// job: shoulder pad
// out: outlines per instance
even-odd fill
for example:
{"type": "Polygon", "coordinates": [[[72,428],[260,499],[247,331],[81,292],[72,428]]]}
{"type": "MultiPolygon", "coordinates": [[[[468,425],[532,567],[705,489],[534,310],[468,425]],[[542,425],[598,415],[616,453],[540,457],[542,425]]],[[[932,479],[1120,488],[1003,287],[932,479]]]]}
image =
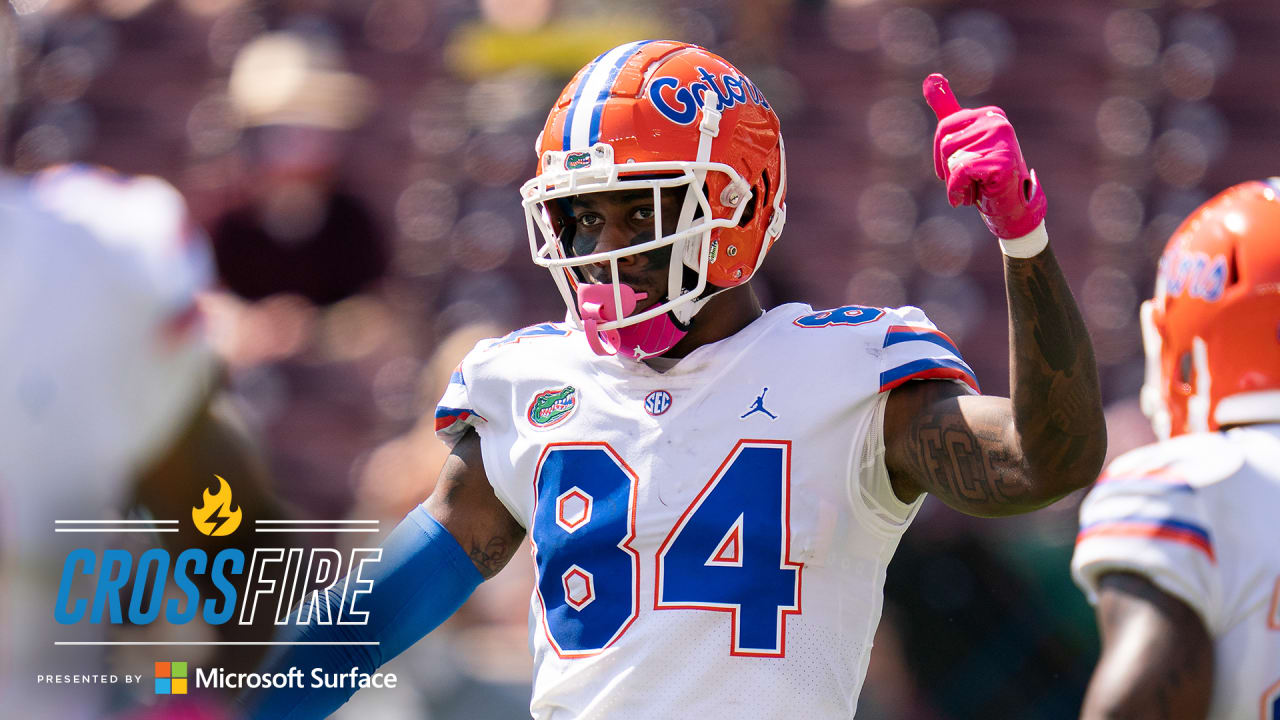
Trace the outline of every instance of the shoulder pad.
{"type": "Polygon", "coordinates": [[[160,253],[185,246],[199,239],[199,232],[190,220],[184,199],[174,187],[159,177],[122,175],[107,168],[84,165],[66,165],[43,171],[32,178],[33,195],[43,208],[67,221],[85,227],[107,246],[133,246],[149,253],[160,253]]]}
{"type": "Polygon", "coordinates": [[[1244,464],[1244,455],[1228,438],[1218,433],[1196,433],[1178,437],[1136,449],[1117,458],[1105,470],[1099,482],[1122,482],[1129,479],[1148,478],[1159,478],[1196,487],[1204,487],[1221,481],[1235,474],[1244,464]]]}
{"type": "Polygon", "coordinates": [[[508,345],[517,344],[527,340],[549,337],[564,337],[571,334],[572,330],[566,323],[556,323],[546,322],[515,330],[502,337],[493,339],[484,343],[482,349],[491,350],[508,345]]]}

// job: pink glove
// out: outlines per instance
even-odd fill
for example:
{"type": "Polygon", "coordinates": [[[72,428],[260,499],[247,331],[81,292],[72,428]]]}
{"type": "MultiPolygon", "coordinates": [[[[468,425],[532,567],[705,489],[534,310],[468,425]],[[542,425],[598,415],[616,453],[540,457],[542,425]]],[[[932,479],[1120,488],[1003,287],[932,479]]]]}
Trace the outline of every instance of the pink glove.
{"type": "Polygon", "coordinates": [[[938,119],[933,148],[935,172],[947,185],[948,199],[951,205],[976,205],[989,229],[999,238],[1012,239],[1024,237],[1037,227],[1045,216],[1047,201],[1034,172],[1028,170],[1012,127],[1001,108],[990,106],[974,109],[962,109],[956,100],[945,77],[936,73],[928,76],[923,83],[924,97],[938,119]]]}

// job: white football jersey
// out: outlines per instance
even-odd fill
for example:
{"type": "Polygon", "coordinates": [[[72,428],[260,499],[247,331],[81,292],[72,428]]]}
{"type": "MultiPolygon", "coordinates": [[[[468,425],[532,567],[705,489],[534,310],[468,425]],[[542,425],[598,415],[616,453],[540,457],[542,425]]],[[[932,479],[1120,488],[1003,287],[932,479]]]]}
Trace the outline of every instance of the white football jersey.
{"type": "Polygon", "coordinates": [[[55,520],[97,520],[118,517],[129,479],[176,437],[209,388],[215,363],[205,343],[194,303],[196,292],[211,285],[212,267],[207,246],[188,222],[185,205],[177,191],[159,178],[127,178],[103,169],[67,166],[25,180],[0,174],[0,348],[0,482],[0,573],[6,598],[0,602],[0,689],[5,697],[22,696],[24,712],[33,717],[98,717],[91,695],[104,686],[36,685],[36,673],[102,671],[101,658],[88,648],[54,648],[53,640],[96,640],[102,626],[61,627],[52,617],[65,551],[101,540],[103,536],[55,533],[55,520]]]}
{"type": "Polygon", "coordinates": [[[1127,453],[1111,463],[1080,509],[1081,526],[1072,563],[1073,576],[1092,602],[1096,602],[1099,579],[1110,570],[1139,573],[1198,612],[1215,643],[1215,679],[1209,717],[1219,720],[1280,720],[1280,424],[1182,436],[1127,453]]]}
{"type": "Polygon", "coordinates": [[[732,337],[698,348],[664,373],[628,359],[594,356],[581,332],[565,324],[545,323],[479,344],[460,365],[437,411],[437,430],[448,443],[473,425],[481,437],[484,466],[497,496],[529,533],[538,578],[531,598],[530,641],[535,667],[531,712],[539,720],[618,717],[699,718],[789,717],[848,718],[854,714],[881,608],[885,570],[902,534],[920,505],[897,502],[888,483],[880,431],[886,391],[911,379],[950,378],[977,385],[953,344],[915,308],[886,309],[849,306],[820,313],[803,304],[777,306],[732,337]]]}

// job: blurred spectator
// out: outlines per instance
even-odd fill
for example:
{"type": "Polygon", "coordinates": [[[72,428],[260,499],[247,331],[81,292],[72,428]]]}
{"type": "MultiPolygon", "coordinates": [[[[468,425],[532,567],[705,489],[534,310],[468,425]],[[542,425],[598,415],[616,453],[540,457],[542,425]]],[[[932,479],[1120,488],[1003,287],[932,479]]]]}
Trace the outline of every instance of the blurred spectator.
{"type": "Polygon", "coordinates": [[[267,33],[250,42],[236,57],[230,77],[230,100],[243,127],[242,150],[246,164],[241,185],[242,201],[215,221],[212,236],[220,278],[231,291],[251,301],[282,293],[294,293],[317,305],[329,305],[365,289],[384,274],[389,259],[386,241],[365,202],[344,190],[341,172],[349,131],[364,121],[373,99],[368,81],[346,71],[339,50],[325,39],[296,32],[267,33]]]}
{"type": "Polygon", "coordinates": [[[230,292],[207,300],[219,352],[231,362],[237,397],[269,439],[272,468],[280,475],[279,491],[309,514],[324,517],[342,516],[351,499],[355,474],[375,439],[384,436],[375,388],[380,370],[400,360],[408,348],[390,339],[409,336],[404,326],[412,316],[392,316],[379,289],[390,260],[390,246],[366,200],[348,190],[348,164],[354,151],[353,134],[369,116],[375,97],[371,82],[347,70],[335,28],[322,18],[310,17],[303,30],[258,33],[234,56],[227,89],[232,121],[239,131],[229,184],[223,191],[234,199],[212,222],[212,238],[220,279],[230,292]]]}

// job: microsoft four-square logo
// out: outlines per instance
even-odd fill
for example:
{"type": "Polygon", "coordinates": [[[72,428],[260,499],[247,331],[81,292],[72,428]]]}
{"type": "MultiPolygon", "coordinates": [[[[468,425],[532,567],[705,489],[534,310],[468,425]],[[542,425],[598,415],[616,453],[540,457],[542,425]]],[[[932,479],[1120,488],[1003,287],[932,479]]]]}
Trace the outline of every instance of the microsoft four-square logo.
{"type": "Polygon", "coordinates": [[[188,680],[187,662],[155,662],[155,694],[187,694],[188,680]]]}

